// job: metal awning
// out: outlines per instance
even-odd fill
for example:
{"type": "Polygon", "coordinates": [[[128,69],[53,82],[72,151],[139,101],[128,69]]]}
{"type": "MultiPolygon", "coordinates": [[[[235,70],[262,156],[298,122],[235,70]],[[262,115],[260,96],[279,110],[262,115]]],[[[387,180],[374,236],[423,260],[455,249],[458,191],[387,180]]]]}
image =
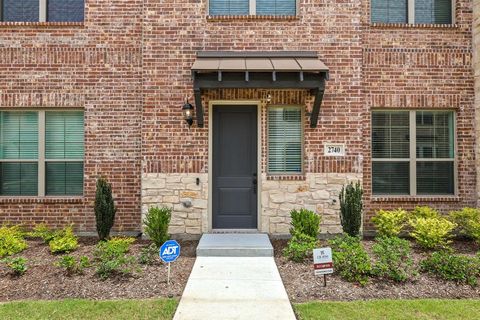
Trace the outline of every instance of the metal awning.
{"type": "Polygon", "coordinates": [[[201,101],[202,90],[224,88],[295,89],[310,89],[315,98],[310,124],[311,128],[316,126],[325,88],[325,82],[328,78],[329,69],[318,57],[315,52],[284,52],[219,52],[207,51],[197,53],[197,58],[192,67],[192,76],[194,80],[194,87],[196,107],[197,123],[199,127],[203,127],[203,107],[201,101]]]}

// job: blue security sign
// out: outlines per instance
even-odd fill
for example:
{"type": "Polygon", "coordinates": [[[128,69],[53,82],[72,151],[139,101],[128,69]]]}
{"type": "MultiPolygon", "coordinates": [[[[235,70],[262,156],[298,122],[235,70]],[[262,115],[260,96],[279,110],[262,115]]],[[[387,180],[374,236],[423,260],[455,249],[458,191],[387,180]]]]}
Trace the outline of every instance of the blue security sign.
{"type": "Polygon", "coordinates": [[[174,240],[167,240],[161,247],[159,251],[160,258],[165,262],[168,263],[173,262],[180,256],[180,252],[181,248],[178,242],[174,240]]]}

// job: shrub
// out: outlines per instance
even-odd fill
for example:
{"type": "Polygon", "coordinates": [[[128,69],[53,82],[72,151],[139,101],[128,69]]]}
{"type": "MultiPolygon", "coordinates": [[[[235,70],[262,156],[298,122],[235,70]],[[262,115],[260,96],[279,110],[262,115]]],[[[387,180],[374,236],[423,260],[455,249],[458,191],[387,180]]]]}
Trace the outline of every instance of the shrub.
{"type": "Polygon", "coordinates": [[[8,227],[4,226],[0,228],[0,258],[18,253],[26,249],[28,246],[24,239],[24,235],[19,226],[8,227]]]}
{"type": "Polygon", "coordinates": [[[373,267],[373,274],[379,277],[390,279],[398,282],[402,282],[406,281],[416,273],[411,255],[410,243],[406,240],[395,237],[383,237],[377,239],[377,242],[373,246],[373,252],[376,258],[376,261],[373,267]]]}
{"type": "Polygon", "coordinates": [[[169,239],[168,229],[171,218],[172,209],[164,207],[162,208],[155,207],[151,207],[148,212],[143,222],[145,226],[145,232],[159,249],[163,243],[169,239]]]}
{"type": "Polygon", "coordinates": [[[443,247],[447,246],[450,242],[451,234],[456,225],[446,219],[442,218],[424,218],[420,217],[420,218],[413,219],[410,223],[413,229],[410,234],[414,238],[418,244],[424,248],[428,249],[432,249],[436,247],[443,247]]]}
{"type": "Polygon", "coordinates": [[[406,224],[407,215],[407,211],[400,209],[389,211],[381,210],[377,212],[375,217],[372,218],[372,221],[375,225],[378,231],[379,236],[384,236],[391,237],[398,236],[406,224]]]}
{"type": "Polygon", "coordinates": [[[291,216],[291,224],[292,226],[290,230],[291,235],[294,236],[300,233],[308,236],[312,238],[317,239],[319,231],[320,224],[321,217],[312,211],[304,209],[300,209],[299,211],[293,209],[290,214],[291,216]]]}
{"type": "Polygon", "coordinates": [[[87,268],[90,266],[90,262],[88,258],[89,257],[83,256],[78,259],[78,260],[74,257],[70,255],[66,255],[64,256],[63,256],[57,261],[55,265],[60,268],[64,269],[65,273],[69,276],[76,274],[83,274],[85,268],[87,268]]]}
{"type": "Polygon", "coordinates": [[[480,210],[475,208],[465,208],[459,211],[454,211],[450,213],[451,220],[457,224],[459,233],[473,239],[480,244],[480,210]]]}
{"type": "Polygon", "coordinates": [[[68,226],[61,231],[56,233],[53,239],[49,243],[50,251],[53,253],[67,253],[73,251],[78,248],[78,239],[73,232],[73,226],[68,226]]]}
{"type": "Polygon", "coordinates": [[[358,237],[353,237],[348,235],[344,235],[329,241],[333,252],[333,260],[335,269],[338,271],[341,277],[350,282],[357,282],[363,286],[368,282],[368,277],[371,273],[372,269],[371,262],[368,254],[363,247],[358,237]]]}
{"type": "Polygon", "coordinates": [[[290,260],[297,262],[303,262],[307,258],[313,256],[313,249],[317,246],[318,242],[317,238],[312,237],[308,235],[301,233],[297,233],[289,240],[287,246],[284,250],[284,255],[290,260]]]}
{"type": "Polygon", "coordinates": [[[290,214],[291,216],[291,224],[290,233],[292,236],[284,250],[284,255],[289,259],[296,262],[301,262],[313,255],[313,249],[318,245],[318,236],[320,224],[320,216],[311,211],[304,209],[298,210],[292,210],[290,214]]]}
{"type": "Polygon", "coordinates": [[[15,258],[5,258],[5,259],[1,261],[4,262],[14,276],[22,276],[26,272],[28,268],[26,264],[27,264],[27,259],[22,257],[17,257],[15,258]]]}
{"type": "Polygon", "coordinates": [[[342,227],[344,232],[351,236],[357,236],[360,234],[360,230],[362,221],[362,216],[363,204],[362,200],[363,192],[360,182],[354,183],[356,184],[351,183],[342,189],[339,196],[340,204],[340,218],[342,227]]]}
{"type": "Polygon", "coordinates": [[[96,226],[98,235],[100,240],[104,240],[109,237],[110,231],[113,226],[115,217],[116,209],[113,198],[112,193],[112,188],[110,184],[103,178],[97,179],[96,190],[96,195],[94,208],[96,219],[96,226]]]}
{"type": "Polygon", "coordinates": [[[135,258],[132,256],[128,256],[125,254],[129,251],[130,245],[136,240],[133,238],[112,238],[112,239],[98,243],[94,251],[94,255],[96,263],[96,274],[103,280],[117,274],[122,275],[130,275],[133,271],[135,264],[135,258]]]}
{"type": "Polygon", "coordinates": [[[152,265],[157,261],[159,256],[159,252],[157,247],[154,243],[150,245],[141,249],[140,255],[138,259],[138,262],[143,265],[152,265]]]}
{"type": "Polygon", "coordinates": [[[40,238],[47,244],[52,240],[54,239],[57,234],[56,232],[51,230],[48,226],[42,223],[43,224],[36,225],[33,230],[33,231],[28,234],[32,237],[39,238],[40,238]]]}
{"type": "Polygon", "coordinates": [[[466,283],[476,287],[477,283],[477,278],[480,274],[480,260],[476,257],[470,257],[459,255],[455,255],[445,249],[444,251],[435,252],[428,258],[422,261],[420,265],[423,272],[426,272],[445,280],[452,281],[459,283],[466,283]]]}
{"type": "Polygon", "coordinates": [[[436,210],[428,206],[417,206],[411,213],[411,217],[412,219],[421,218],[439,218],[440,216],[439,212],[436,210]]]}

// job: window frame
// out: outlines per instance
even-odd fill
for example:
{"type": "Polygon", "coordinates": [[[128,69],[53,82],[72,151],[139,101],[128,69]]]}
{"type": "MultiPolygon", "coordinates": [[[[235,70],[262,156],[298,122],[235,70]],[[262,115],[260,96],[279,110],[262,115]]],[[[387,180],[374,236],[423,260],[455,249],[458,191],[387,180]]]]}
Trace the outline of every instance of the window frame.
{"type": "MultiPolygon", "coordinates": [[[[248,15],[253,16],[265,16],[263,15],[257,15],[256,10],[256,0],[248,0],[249,4],[249,11],[248,15]]],[[[291,16],[298,16],[299,10],[299,4],[300,0],[294,0],[295,2],[295,14],[291,16]]],[[[207,3],[207,10],[208,16],[219,16],[210,14],[210,1],[212,0],[208,0],[207,3]]],[[[227,14],[224,16],[229,16],[234,17],[239,15],[231,15],[227,14]]]]}
{"type": "Polygon", "coordinates": [[[457,132],[457,112],[453,109],[416,109],[412,110],[390,109],[372,109],[370,116],[370,152],[371,162],[370,166],[371,172],[371,194],[375,197],[386,197],[390,198],[407,197],[454,197],[458,196],[458,155],[457,132]],[[373,127],[373,119],[372,114],[375,112],[403,112],[409,112],[409,135],[410,139],[409,144],[409,158],[373,158],[373,143],[372,139],[373,127]],[[453,119],[453,145],[454,158],[417,158],[417,135],[416,114],[423,111],[424,112],[451,112],[453,119]],[[453,194],[417,194],[417,162],[453,162],[453,178],[454,190],[453,194]],[[382,194],[374,193],[373,188],[373,166],[374,162],[409,162],[409,194],[382,194]]]}
{"type": "Polygon", "coordinates": [[[267,176],[303,176],[305,173],[305,121],[305,110],[304,106],[295,104],[291,105],[272,104],[266,107],[266,132],[265,136],[266,144],[266,170],[267,176]],[[270,154],[269,151],[269,127],[268,112],[270,108],[283,108],[286,107],[292,107],[299,108],[301,113],[300,117],[301,121],[301,167],[301,172],[270,172],[269,163],[270,154]]]}
{"type": "Polygon", "coordinates": [[[20,195],[18,196],[0,195],[0,198],[7,198],[18,197],[22,198],[27,197],[32,198],[57,198],[62,197],[75,198],[84,196],[85,188],[85,179],[83,182],[81,195],[67,195],[63,196],[53,195],[46,195],[46,162],[83,162],[83,175],[85,178],[85,149],[84,150],[84,155],[82,159],[46,159],[46,113],[50,111],[53,112],[83,112],[83,126],[84,138],[83,142],[85,147],[85,110],[78,108],[66,108],[44,109],[39,109],[25,108],[20,109],[4,108],[0,108],[0,112],[36,112],[38,116],[38,160],[14,159],[0,159],[0,163],[21,163],[19,162],[37,163],[38,172],[37,181],[38,185],[37,190],[37,195],[25,196],[20,195]]]}
{"type": "MultiPolygon", "coordinates": [[[[52,22],[47,20],[48,16],[48,0],[38,0],[39,2],[39,21],[32,22],[32,23],[41,22],[52,22]]],[[[0,0],[0,23],[5,22],[3,16],[3,0],[0,0]]],[[[84,18],[82,22],[79,23],[83,23],[85,20],[85,0],[84,3],[84,18]]],[[[20,22],[27,22],[25,21],[17,21],[20,22]]],[[[68,21],[63,22],[68,24],[68,21]]]]}
{"type": "MultiPolygon", "coordinates": [[[[416,24],[415,19],[415,1],[417,0],[407,0],[407,20],[406,24],[410,24],[414,25],[416,24]]],[[[447,25],[455,25],[456,23],[456,0],[451,0],[451,7],[452,5],[451,11],[452,15],[451,19],[451,23],[447,25]]],[[[370,0],[370,23],[375,24],[396,24],[398,23],[382,22],[376,22],[372,21],[372,1],[370,0]]],[[[435,23],[431,23],[427,25],[435,25],[435,23]]]]}

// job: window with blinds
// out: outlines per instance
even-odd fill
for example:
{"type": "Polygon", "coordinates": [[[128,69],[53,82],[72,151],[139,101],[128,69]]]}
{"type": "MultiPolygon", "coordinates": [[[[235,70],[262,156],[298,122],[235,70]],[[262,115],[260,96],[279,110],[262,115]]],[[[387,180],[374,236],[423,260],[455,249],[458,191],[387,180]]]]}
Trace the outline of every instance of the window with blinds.
{"type": "Polygon", "coordinates": [[[372,119],[372,193],[378,195],[453,195],[455,191],[455,159],[454,136],[454,113],[450,111],[373,111],[372,119]]]}
{"type": "Polygon", "coordinates": [[[58,22],[80,22],[84,21],[84,0],[48,0],[47,5],[47,21],[58,22]]]}
{"type": "Polygon", "coordinates": [[[371,0],[371,18],[372,22],[377,23],[408,23],[408,0],[371,0]]]}
{"type": "Polygon", "coordinates": [[[415,0],[415,23],[426,24],[452,24],[452,0],[415,0]]]}
{"type": "Polygon", "coordinates": [[[296,14],[296,1],[292,0],[256,0],[256,14],[261,15],[283,15],[292,16],[296,14]]]}
{"type": "Polygon", "coordinates": [[[41,110],[29,112],[5,111],[0,111],[0,196],[20,196],[81,195],[83,191],[84,126],[83,111],[70,111],[62,112],[41,110]],[[39,132],[46,132],[43,137],[39,132]]]}
{"type": "Polygon", "coordinates": [[[293,107],[268,107],[268,114],[268,172],[271,174],[297,174],[302,172],[302,162],[303,157],[302,144],[303,131],[302,130],[302,112],[301,107],[293,107]]]}
{"type": "Polygon", "coordinates": [[[0,21],[13,22],[43,22],[47,21],[56,22],[80,22],[84,21],[84,14],[85,0],[0,0],[0,21]]]}
{"type": "Polygon", "coordinates": [[[285,15],[289,16],[296,15],[297,0],[225,0],[209,0],[209,15],[229,15],[233,16],[238,15],[285,15]]]}

